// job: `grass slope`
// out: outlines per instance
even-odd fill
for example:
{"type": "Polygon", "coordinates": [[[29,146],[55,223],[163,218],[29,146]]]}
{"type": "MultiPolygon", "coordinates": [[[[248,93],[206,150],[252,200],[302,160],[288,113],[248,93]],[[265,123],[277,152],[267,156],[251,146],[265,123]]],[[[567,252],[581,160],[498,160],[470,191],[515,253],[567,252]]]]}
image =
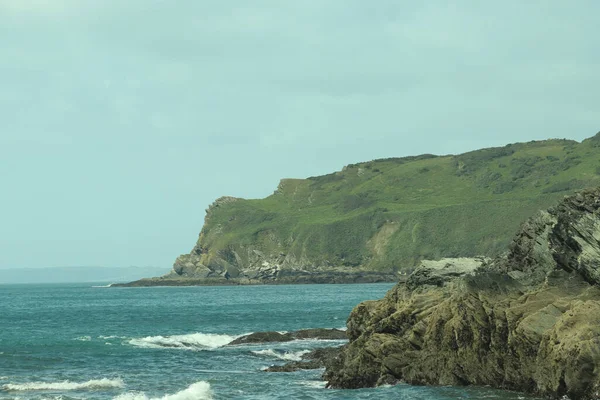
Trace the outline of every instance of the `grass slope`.
{"type": "Polygon", "coordinates": [[[350,165],[339,172],[306,179],[283,179],[273,195],[261,200],[239,200],[210,208],[194,253],[202,255],[205,266],[223,260],[243,267],[253,250],[272,255],[293,255],[302,264],[340,266],[384,271],[408,269],[418,260],[460,256],[492,255],[505,249],[520,223],[536,211],[550,206],[563,196],[581,188],[600,185],[600,133],[582,143],[557,139],[508,145],[504,147],[483,149],[455,156],[424,156],[384,159],[350,165]]]}

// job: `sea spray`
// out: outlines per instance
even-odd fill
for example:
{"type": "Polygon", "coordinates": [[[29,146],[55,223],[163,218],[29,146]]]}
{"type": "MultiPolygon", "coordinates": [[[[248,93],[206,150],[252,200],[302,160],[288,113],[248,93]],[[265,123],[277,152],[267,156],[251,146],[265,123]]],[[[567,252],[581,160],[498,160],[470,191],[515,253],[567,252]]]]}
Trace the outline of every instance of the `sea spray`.
{"type": "Polygon", "coordinates": [[[111,379],[103,378],[104,379],[92,380],[79,383],[66,380],[61,382],[38,382],[14,383],[5,384],[1,386],[4,391],[42,391],[46,390],[61,391],[88,390],[123,388],[124,384],[123,380],[119,378],[115,379],[111,379]]]}
{"type": "Polygon", "coordinates": [[[212,400],[212,392],[209,382],[201,381],[191,385],[187,388],[174,394],[168,395],[161,397],[148,397],[144,392],[131,392],[120,395],[114,398],[114,400],[212,400]]]}
{"type": "Polygon", "coordinates": [[[296,352],[283,352],[285,353],[278,352],[272,349],[264,349],[266,350],[252,351],[253,354],[260,356],[264,356],[278,359],[286,361],[302,361],[302,356],[310,352],[310,350],[304,350],[296,352]]]}
{"type": "Polygon", "coordinates": [[[323,389],[327,386],[326,385],[327,382],[323,381],[301,381],[297,382],[297,385],[302,386],[313,389],[323,389]]]}
{"type": "Polygon", "coordinates": [[[235,339],[237,336],[214,334],[195,333],[193,334],[166,336],[152,336],[141,338],[130,339],[128,343],[134,346],[144,348],[153,348],[158,349],[171,348],[193,350],[214,349],[225,346],[235,339]]]}

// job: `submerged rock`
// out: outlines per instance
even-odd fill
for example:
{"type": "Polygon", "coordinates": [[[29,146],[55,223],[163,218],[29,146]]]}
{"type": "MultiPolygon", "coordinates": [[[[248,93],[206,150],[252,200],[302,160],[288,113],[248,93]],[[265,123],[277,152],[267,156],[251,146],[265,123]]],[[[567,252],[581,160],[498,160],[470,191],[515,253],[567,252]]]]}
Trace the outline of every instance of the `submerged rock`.
{"type": "Polygon", "coordinates": [[[329,329],[317,328],[315,329],[306,329],[297,331],[292,333],[293,339],[305,339],[328,340],[343,340],[348,339],[346,332],[341,330],[335,329],[329,329]]]}
{"type": "Polygon", "coordinates": [[[309,339],[322,340],[344,340],[348,338],[346,332],[341,330],[335,329],[315,328],[283,333],[274,331],[261,332],[257,332],[242,336],[229,343],[229,345],[234,345],[254,343],[281,342],[285,342],[293,340],[309,339]]]}
{"type": "Polygon", "coordinates": [[[269,372],[294,372],[300,370],[304,370],[324,368],[333,363],[336,357],[340,354],[342,347],[329,347],[327,348],[320,348],[313,350],[308,353],[301,356],[302,361],[295,361],[287,363],[283,365],[274,365],[269,367],[264,371],[269,372]]]}
{"type": "Polygon", "coordinates": [[[293,340],[290,334],[286,333],[274,332],[256,332],[238,338],[229,343],[229,345],[233,345],[254,343],[277,342],[284,342],[293,340]]]}
{"type": "Polygon", "coordinates": [[[382,300],[361,303],[352,312],[347,322],[350,342],[327,368],[324,377],[331,388],[359,388],[399,382],[423,385],[486,385],[557,398],[567,396],[571,399],[600,399],[600,189],[589,189],[567,198],[555,207],[540,213],[523,224],[505,256],[492,260],[481,260],[480,266],[470,264],[472,268],[458,268],[465,263],[447,261],[420,265],[406,283],[397,284],[382,300]]]}

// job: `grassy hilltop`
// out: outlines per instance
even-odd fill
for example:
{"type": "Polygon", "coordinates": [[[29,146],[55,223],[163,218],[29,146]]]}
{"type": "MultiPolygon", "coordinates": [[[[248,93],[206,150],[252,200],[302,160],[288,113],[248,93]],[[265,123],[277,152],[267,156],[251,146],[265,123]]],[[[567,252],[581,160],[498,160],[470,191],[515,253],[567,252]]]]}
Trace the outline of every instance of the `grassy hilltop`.
{"type": "Polygon", "coordinates": [[[283,179],[272,196],[258,200],[221,198],[210,207],[197,244],[190,255],[211,269],[239,271],[261,262],[283,262],[296,268],[309,270],[313,267],[338,267],[379,271],[400,271],[413,267],[418,260],[460,256],[493,255],[505,248],[521,222],[538,210],[547,208],[563,196],[581,188],[600,185],[600,134],[581,142],[555,139],[507,145],[503,147],[483,149],[459,155],[438,156],[430,155],[376,160],[345,166],[341,172],[305,179],[283,179]]]}

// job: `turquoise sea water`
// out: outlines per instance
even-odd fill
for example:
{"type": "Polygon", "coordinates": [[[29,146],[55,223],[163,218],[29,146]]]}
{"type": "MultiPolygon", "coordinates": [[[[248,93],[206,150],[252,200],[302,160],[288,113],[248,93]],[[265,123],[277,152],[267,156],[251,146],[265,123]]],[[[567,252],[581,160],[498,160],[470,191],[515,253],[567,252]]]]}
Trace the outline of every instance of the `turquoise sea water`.
{"type": "Polygon", "coordinates": [[[86,285],[0,285],[0,399],[110,399],[129,400],[162,399],[166,400],[247,399],[526,399],[524,395],[485,388],[415,387],[406,385],[358,390],[328,390],[320,380],[321,370],[290,373],[265,373],[262,368],[297,358],[302,352],[317,347],[339,345],[343,342],[321,341],[297,341],[281,344],[265,344],[228,347],[224,345],[238,335],[265,330],[288,331],[306,328],[342,328],[352,307],[364,300],[381,298],[392,284],[365,284],[361,285],[314,285],[162,288],[105,288],[86,285]]]}

